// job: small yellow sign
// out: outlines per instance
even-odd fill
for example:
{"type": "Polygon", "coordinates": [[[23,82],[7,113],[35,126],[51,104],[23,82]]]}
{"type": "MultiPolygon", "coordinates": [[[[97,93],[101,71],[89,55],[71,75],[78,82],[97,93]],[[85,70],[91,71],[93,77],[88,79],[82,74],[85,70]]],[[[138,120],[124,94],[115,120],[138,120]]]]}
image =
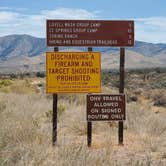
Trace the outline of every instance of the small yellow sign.
{"type": "Polygon", "coordinates": [[[46,89],[47,93],[100,93],[101,91],[101,56],[99,52],[47,52],[46,55],[46,89]]]}

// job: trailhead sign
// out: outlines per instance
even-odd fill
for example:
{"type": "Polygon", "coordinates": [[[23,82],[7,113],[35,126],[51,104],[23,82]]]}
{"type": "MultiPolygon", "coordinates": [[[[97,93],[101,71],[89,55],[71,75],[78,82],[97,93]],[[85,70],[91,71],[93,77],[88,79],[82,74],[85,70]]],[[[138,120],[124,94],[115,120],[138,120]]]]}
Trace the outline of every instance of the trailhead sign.
{"type": "Polygon", "coordinates": [[[121,21],[117,20],[105,21],[107,20],[47,20],[47,28],[46,26],[47,32],[47,46],[100,46],[111,46],[122,47],[127,46],[125,47],[130,47],[134,45],[134,21],[128,20],[121,21]]]}
{"type": "Polygon", "coordinates": [[[90,93],[94,92],[97,93],[101,92],[101,67],[100,56],[101,56],[99,52],[47,52],[46,55],[46,74],[47,72],[46,81],[46,87],[47,93],[90,93]]]}
{"type": "Polygon", "coordinates": [[[124,120],[126,119],[125,112],[125,95],[123,94],[115,94],[117,95],[109,94],[98,94],[100,95],[93,94],[89,94],[91,95],[87,95],[87,121],[102,121],[119,120],[124,120]]]}

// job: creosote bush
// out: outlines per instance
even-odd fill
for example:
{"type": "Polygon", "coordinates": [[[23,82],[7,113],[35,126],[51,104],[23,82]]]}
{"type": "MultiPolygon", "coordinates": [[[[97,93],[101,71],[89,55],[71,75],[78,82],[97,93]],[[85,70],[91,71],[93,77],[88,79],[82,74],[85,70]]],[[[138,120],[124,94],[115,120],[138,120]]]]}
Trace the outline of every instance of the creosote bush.
{"type": "Polygon", "coordinates": [[[155,106],[161,106],[166,107],[166,95],[164,91],[162,90],[158,90],[160,91],[153,91],[155,92],[151,94],[151,97],[155,106]]]}
{"type": "Polygon", "coordinates": [[[0,88],[4,87],[9,86],[12,84],[12,81],[7,79],[3,80],[0,80],[0,88]]]}

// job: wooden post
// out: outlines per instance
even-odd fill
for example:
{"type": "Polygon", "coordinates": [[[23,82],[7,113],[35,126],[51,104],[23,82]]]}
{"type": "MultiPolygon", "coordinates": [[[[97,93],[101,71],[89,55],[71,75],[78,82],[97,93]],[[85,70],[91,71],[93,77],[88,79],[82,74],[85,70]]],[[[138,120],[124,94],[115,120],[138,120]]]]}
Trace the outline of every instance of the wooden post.
{"type": "MultiPolygon", "coordinates": [[[[125,65],[124,67],[125,61],[125,48],[120,48],[120,80],[119,93],[124,93],[124,87],[125,73],[125,65]]],[[[123,121],[119,121],[118,135],[119,145],[123,145],[123,121]]]]}
{"type": "MultiPolygon", "coordinates": [[[[87,143],[88,147],[91,147],[92,139],[92,123],[93,122],[89,121],[87,123],[87,143]]],[[[91,52],[93,51],[92,47],[88,47],[88,51],[91,52]]]]}
{"type": "MultiPolygon", "coordinates": [[[[58,95],[57,94],[53,94],[53,109],[52,122],[52,126],[53,124],[52,129],[52,145],[55,146],[57,141],[57,109],[58,95]]],[[[54,52],[58,52],[59,50],[59,48],[58,47],[54,47],[54,52]]]]}
{"type": "Polygon", "coordinates": [[[92,139],[92,123],[93,122],[89,121],[87,123],[87,139],[88,147],[91,147],[92,139]]]}

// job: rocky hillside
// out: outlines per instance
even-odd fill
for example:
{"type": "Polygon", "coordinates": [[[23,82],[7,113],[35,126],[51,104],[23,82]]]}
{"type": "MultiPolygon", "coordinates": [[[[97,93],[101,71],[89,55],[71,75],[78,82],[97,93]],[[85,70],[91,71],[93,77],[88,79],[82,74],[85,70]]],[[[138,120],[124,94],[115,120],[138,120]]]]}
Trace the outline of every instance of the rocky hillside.
{"type": "MultiPolygon", "coordinates": [[[[0,58],[6,58],[14,56],[35,56],[45,52],[47,50],[46,43],[44,38],[37,38],[32,36],[26,35],[10,35],[8,36],[0,37],[0,58]]],[[[166,44],[156,44],[138,41],[137,42],[136,40],[135,45],[133,48],[129,48],[129,50],[139,53],[145,56],[154,56],[162,54],[166,54],[166,44]]],[[[117,48],[105,47],[96,47],[98,48],[94,48],[94,50],[104,52],[115,51],[119,50],[117,48]]],[[[77,46],[77,49],[83,50],[84,48],[79,47],[79,49],[77,46]]]]}
{"type": "MultiPolygon", "coordinates": [[[[32,71],[45,70],[45,52],[53,48],[47,48],[46,43],[44,38],[37,38],[32,36],[26,35],[12,35],[8,36],[0,37],[0,71],[3,72],[32,71]]],[[[166,44],[156,44],[138,41],[136,40],[134,48],[126,48],[126,68],[145,68],[162,67],[166,67],[166,44]]],[[[102,54],[102,69],[115,68],[119,68],[119,48],[107,47],[96,47],[92,49],[95,51],[100,51],[102,54]]],[[[79,47],[60,47],[60,51],[87,51],[87,48],[79,47]]]]}
{"type": "Polygon", "coordinates": [[[9,35],[11,36],[0,37],[0,59],[6,59],[10,57],[21,56],[35,56],[40,54],[46,51],[47,48],[45,43],[45,39],[33,37],[28,35],[9,35]]]}

